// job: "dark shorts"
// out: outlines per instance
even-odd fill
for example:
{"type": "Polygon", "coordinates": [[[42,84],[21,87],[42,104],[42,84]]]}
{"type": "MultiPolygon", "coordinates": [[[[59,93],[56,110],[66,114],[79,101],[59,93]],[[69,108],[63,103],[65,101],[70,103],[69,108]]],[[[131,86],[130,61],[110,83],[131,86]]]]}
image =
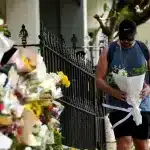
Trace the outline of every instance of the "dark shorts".
{"type": "MultiPolygon", "coordinates": [[[[142,124],[138,126],[137,127],[134,121],[132,116],[124,122],[119,125],[118,126],[114,128],[115,137],[118,138],[125,136],[131,136],[136,139],[142,139],[140,140],[150,139],[150,112],[141,112],[142,116],[142,124]]],[[[117,122],[124,118],[128,113],[127,112],[119,111],[114,111],[116,112],[111,112],[109,115],[110,121],[113,126],[116,122],[117,122]]]]}

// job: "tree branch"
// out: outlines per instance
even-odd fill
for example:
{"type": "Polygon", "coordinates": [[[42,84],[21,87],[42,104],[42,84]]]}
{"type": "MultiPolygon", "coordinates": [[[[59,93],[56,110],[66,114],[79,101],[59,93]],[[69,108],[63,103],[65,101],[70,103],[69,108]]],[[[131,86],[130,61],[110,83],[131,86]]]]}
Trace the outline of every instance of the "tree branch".
{"type": "Polygon", "coordinates": [[[132,2],[136,5],[140,5],[146,0],[135,0],[132,2]]]}
{"type": "Polygon", "coordinates": [[[103,33],[108,36],[110,35],[110,32],[108,27],[104,25],[102,21],[99,16],[99,15],[96,14],[94,17],[99,23],[103,33]]]}
{"type": "Polygon", "coordinates": [[[118,31],[114,38],[115,39],[119,36],[119,32],[118,31]]]}
{"type": "Polygon", "coordinates": [[[113,17],[114,12],[115,14],[116,8],[116,2],[117,4],[116,0],[113,0],[112,5],[112,6],[109,12],[108,17],[109,19],[112,15],[113,17]]]}
{"type": "Polygon", "coordinates": [[[149,5],[149,0],[143,0],[139,5],[140,9],[144,9],[145,6],[149,5]]]}
{"type": "Polygon", "coordinates": [[[141,12],[135,12],[135,17],[133,19],[136,23],[138,25],[142,24],[149,20],[150,18],[150,2],[149,5],[146,9],[141,12]]]}
{"type": "MultiPolygon", "coordinates": [[[[107,18],[110,18],[115,15],[116,11],[116,7],[117,1],[115,0],[113,0],[111,9],[110,10],[107,18]]],[[[109,19],[106,20],[106,25],[108,25],[109,19]]]]}

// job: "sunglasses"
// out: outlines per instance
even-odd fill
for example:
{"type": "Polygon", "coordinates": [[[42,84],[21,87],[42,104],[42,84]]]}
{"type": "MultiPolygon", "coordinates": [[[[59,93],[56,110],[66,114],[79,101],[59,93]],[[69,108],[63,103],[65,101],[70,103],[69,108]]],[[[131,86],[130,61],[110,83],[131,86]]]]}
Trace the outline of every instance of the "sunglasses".
{"type": "Polygon", "coordinates": [[[126,35],[119,35],[119,39],[123,41],[127,41],[131,42],[134,41],[134,36],[126,35]]]}
{"type": "Polygon", "coordinates": [[[125,37],[121,37],[123,38],[120,38],[120,40],[125,41],[125,40],[130,42],[134,41],[134,38],[125,37]]]}

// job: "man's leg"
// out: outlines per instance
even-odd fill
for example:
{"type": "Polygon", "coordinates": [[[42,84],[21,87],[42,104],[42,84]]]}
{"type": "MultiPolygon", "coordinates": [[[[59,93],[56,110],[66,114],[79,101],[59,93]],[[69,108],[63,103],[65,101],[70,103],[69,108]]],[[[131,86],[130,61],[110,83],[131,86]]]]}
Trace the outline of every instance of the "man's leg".
{"type": "Polygon", "coordinates": [[[148,112],[141,112],[142,116],[142,124],[138,126],[135,125],[134,129],[133,127],[133,136],[132,134],[134,145],[135,145],[135,149],[138,150],[147,150],[149,149],[149,145],[148,140],[150,138],[149,133],[150,135],[150,118],[149,120],[150,116],[150,113],[148,112]]]}
{"type": "MultiPolygon", "coordinates": [[[[130,150],[131,148],[132,141],[132,137],[130,136],[124,136],[117,139],[117,150],[130,150]]],[[[141,150],[143,150],[142,148],[141,150]]],[[[145,150],[145,149],[144,148],[144,150],[145,150]]]]}
{"type": "MultiPolygon", "coordinates": [[[[130,118],[122,123],[116,127],[114,129],[114,133],[116,138],[117,144],[117,150],[129,150],[131,149],[131,145],[133,141],[132,136],[133,124],[133,120],[131,116],[130,118]]],[[[119,111],[115,111],[117,112],[113,112],[109,114],[110,121],[113,126],[114,124],[122,119],[128,115],[128,113],[127,112],[119,111]]]]}
{"type": "Polygon", "coordinates": [[[136,150],[149,150],[148,141],[149,140],[143,140],[133,139],[135,147],[136,150]]]}

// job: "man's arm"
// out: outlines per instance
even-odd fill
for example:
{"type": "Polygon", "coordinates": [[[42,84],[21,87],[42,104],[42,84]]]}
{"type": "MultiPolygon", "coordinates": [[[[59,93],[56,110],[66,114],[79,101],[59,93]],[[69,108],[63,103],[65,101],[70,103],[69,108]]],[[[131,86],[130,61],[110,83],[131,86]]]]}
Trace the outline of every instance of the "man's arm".
{"type": "Polygon", "coordinates": [[[119,90],[113,88],[107,84],[105,80],[108,70],[108,63],[107,59],[108,51],[109,50],[105,49],[102,52],[102,53],[99,59],[98,65],[96,71],[96,84],[97,88],[100,88],[101,89],[106,93],[110,95],[111,95],[119,100],[125,100],[126,98],[126,93],[123,92],[119,90]]]}
{"type": "MultiPolygon", "coordinates": [[[[140,96],[143,100],[145,98],[143,97],[150,96],[150,84],[149,86],[150,83],[146,83],[146,80],[143,87],[143,88],[140,94],[140,96]]],[[[147,64],[148,68],[147,66],[148,72],[148,74],[149,76],[148,76],[150,80],[150,54],[149,52],[149,61],[148,59],[147,64]]]]}
{"type": "Polygon", "coordinates": [[[97,88],[99,88],[103,90],[105,92],[109,94],[111,94],[113,89],[107,84],[105,80],[108,70],[108,63],[107,58],[108,50],[106,49],[105,48],[102,52],[100,57],[99,60],[96,71],[96,84],[97,88]]]}

